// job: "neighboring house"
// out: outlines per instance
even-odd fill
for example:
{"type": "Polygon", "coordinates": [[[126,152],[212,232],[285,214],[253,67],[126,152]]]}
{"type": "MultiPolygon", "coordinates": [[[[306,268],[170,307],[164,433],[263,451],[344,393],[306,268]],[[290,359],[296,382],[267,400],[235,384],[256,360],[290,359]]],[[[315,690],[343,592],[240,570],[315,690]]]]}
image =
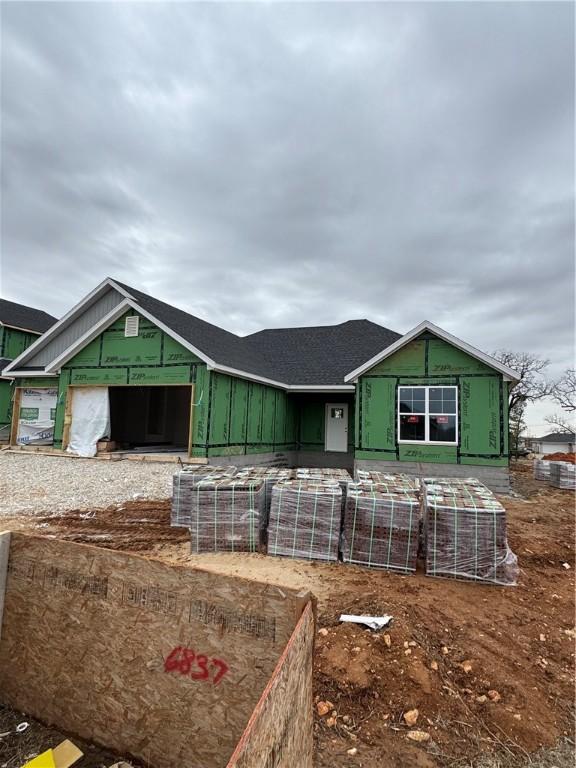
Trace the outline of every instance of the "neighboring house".
{"type": "Polygon", "coordinates": [[[13,379],[1,377],[2,370],[16,358],[42,334],[56,322],[56,318],[43,311],[6,300],[0,298],[0,442],[7,442],[9,437],[11,418],[13,386],[13,379]]]}
{"type": "Polygon", "coordinates": [[[426,320],[404,336],[367,320],[352,320],[338,325],[264,330],[242,338],[117,281],[107,278],[3,372],[16,378],[17,392],[32,386],[60,390],[55,405],[54,446],[90,455],[97,439],[105,434],[120,450],[184,450],[195,462],[282,463],[304,466],[337,466],[483,477],[495,487],[506,487],[508,480],[508,388],[518,379],[514,371],[426,320]]]}
{"type": "Polygon", "coordinates": [[[571,453],[575,451],[575,433],[556,432],[537,438],[532,438],[531,443],[531,450],[535,453],[544,455],[561,452],[562,453],[571,453]]]}

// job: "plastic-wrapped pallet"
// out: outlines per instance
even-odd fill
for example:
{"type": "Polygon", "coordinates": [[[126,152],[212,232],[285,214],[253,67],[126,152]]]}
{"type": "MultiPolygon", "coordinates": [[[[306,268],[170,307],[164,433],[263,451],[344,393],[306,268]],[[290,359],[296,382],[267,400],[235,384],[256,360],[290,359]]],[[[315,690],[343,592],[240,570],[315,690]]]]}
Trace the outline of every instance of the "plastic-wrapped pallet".
{"type": "Polygon", "coordinates": [[[539,480],[546,481],[550,479],[550,463],[551,462],[539,459],[534,459],[533,472],[534,479],[539,480]]]}
{"type": "Polygon", "coordinates": [[[299,480],[295,479],[280,482],[273,486],[268,531],[268,554],[307,559],[336,561],[338,556],[341,520],[342,489],[337,482],[325,480],[299,480]]]}
{"type": "Polygon", "coordinates": [[[550,462],[550,468],[549,481],[551,485],[557,488],[568,490],[576,490],[576,467],[574,464],[565,462],[550,462]]]}
{"type": "Polygon", "coordinates": [[[474,479],[429,478],[423,481],[425,517],[426,574],[432,576],[472,580],[510,586],[517,584],[518,571],[517,558],[507,544],[506,511],[490,490],[474,479]]]}
{"type": "Polygon", "coordinates": [[[267,531],[270,509],[272,490],[273,487],[278,481],[291,479],[294,475],[294,469],[278,467],[260,467],[250,466],[239,469],[234,479],[242,479],[261,480],[264,484],[264,501],[263,512],[260,519],[260,543],[265,547],[267,536],[267,531]]]}
{"type": "Polygon", "coordinates": [[[264,501],[264,483],[260,480],[228,478],[224,477],[216,480],[204,480],[197,483],[193,490],[194,500],[190,528],[192,553],[219,552],[256,552],[259,548],[259,530],[264,501]]]}
{"type": "Polygon", "coordinates": [[[350,482],[352,482],[352,477],[347,470],[339,468],[297,468],[295,471],[295,478],[299,480],[324,481],[329,482],[337,482],[340,486],[342,490],[342,510],[343,512],[346,499],[347,487],[350,482]]]}
{"type": "Polygon", "coordinates": [[[173,475],[173,489],[171,511],[171,527],[190,527],[194,506],[194,489],[198,483],[205,481],[214,481],[226,477],[232,477],[236,472],[236,467],[230,466],[190,465],[173,475]]]}
{"type": "Polygon", "coordinates": [[[397,482],[391,474],[387,483],[364,481],[349,484],[344,516],[341,551],[344,562],[382,568],[407,573],[415,571],[419,544],[420,500],[414,479],[407,485],[405,477],[399,476],[397,482]]]}
{"type": "Polygon", "coordinates": [[[375,470],[356,470],[355,475],[356,482],[384,484],[386,486],[393,487],[397,490],[405,490],[411,492],[420,488],[420,480],[404,473],[387,473],[375,470]]]}

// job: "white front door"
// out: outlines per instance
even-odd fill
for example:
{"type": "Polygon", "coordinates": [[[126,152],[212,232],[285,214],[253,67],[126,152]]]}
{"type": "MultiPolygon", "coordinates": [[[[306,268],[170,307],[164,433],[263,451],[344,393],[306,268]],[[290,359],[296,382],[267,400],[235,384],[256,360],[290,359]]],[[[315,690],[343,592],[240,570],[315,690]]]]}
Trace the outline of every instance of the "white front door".
{"type": "Polygon", "coordinates": [[[344,403],[326,403],[325,451],[334,451],[347,452],[348,448],[348,404],[344,403]]]}

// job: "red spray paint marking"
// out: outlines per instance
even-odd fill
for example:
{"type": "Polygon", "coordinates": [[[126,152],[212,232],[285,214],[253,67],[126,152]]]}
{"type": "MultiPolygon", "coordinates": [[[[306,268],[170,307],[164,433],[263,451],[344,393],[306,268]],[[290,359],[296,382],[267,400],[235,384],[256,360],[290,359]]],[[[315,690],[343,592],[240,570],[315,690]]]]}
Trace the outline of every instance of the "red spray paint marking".
{"type": "Polygon", "coordinates": [[[164,665],[164,672],[177,672],[184,676],[188,676],[195,680],[206,680],[210,681],[215,685],[219,683],[229,670],[228,666],[223,660],[216,658],[209,659],[206,655],[200,654],[196,654],[194,650],[180,646],[174,648],[166,659],[164,665]]]}

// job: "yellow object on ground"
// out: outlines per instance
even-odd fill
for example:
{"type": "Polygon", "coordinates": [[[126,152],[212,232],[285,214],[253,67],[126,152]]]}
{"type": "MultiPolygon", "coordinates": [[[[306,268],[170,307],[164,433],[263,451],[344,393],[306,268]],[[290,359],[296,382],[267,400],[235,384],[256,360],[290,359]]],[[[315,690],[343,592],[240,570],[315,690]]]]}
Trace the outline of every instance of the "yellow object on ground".
{"type": "Polygon", "coordinates": [[[22,768],[56,768],[53,755],[53,750],[49,749],[31,760],[22,766],[22,768]]]}
{"type": "Polygon", "coordinates": [[[22,768],[68,768],[84,755],[70,740],[65,740],[55,748],[47,750],[22,766],[22,768]]]}

